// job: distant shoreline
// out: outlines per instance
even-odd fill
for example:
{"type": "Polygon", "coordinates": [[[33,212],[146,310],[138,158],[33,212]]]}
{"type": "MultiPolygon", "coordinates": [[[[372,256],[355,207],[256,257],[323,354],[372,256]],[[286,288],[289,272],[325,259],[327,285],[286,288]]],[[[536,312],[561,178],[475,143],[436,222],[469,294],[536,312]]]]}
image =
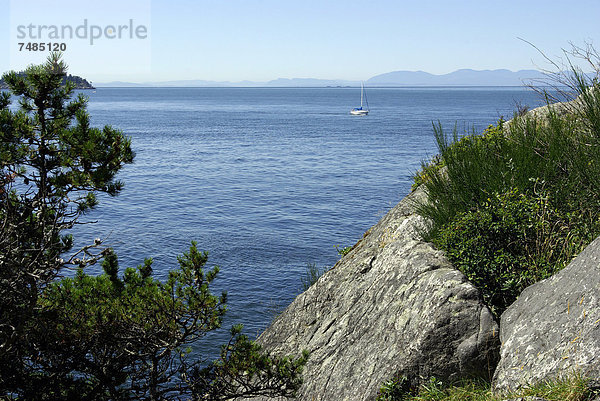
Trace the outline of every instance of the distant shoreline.
{"type": "MultiPolygon", "coordinates": [[[[141,86],[107,86],[99,85],[96,89],[353,89],[360,88],[360,86],[141,86]]],[[[501,88],[520,88],[527,89],[527,85],[397,85],[381,86],[369,86],[370,89],[452,89],[501,88]]]]}
{"type": "MultiPolygon", "coordinates": [[[[96,88],[88,81],[86,79],[79,76],[69,74],[63,78],[63,84],[68,81],[75,84],[75,89],[80,90],[95,90],[96,88]]],[[[9,89],[8,85],[4,81],[3,79],[0,79],[0,90],[5,90],[9,89]]],[[[19,75],[24,75],[23,71],[16,73],[19,75]]]]}

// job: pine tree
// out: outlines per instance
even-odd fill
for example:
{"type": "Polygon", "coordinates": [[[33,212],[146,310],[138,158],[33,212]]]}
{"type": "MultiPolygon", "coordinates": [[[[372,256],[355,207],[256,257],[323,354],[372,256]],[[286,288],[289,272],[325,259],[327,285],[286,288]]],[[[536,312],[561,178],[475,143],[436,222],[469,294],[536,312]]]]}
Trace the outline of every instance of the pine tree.
{"type": "Polygon", "coordinates": [[[242,334],[239,325],[232,329],[230,342],[223,346],[220,359],[210,365],[188,351],[205,334],[220,327],[226,310],[226,293],[216,297],[208,289],[220,269],[203,270],[209,255],[198,250],[195,242],[178,260],[178,267],[172,270],[164,283],[153,278],[151,258],[136,268],[127,268],[120,276],[117,256],[111,249],[103,249],[99,239],[79,250],[72,250],[73,238],[63,233],[74,226],[82,215],[97,205],[96,192],[118,195],[123,184],[115,179],[117,172],[134,158],[129,139],[113,127],[91,128],[83,95],[72,98],[74,85],[63,81],[67,69],[59,54],[51,54],[45,65],[29,67],[24,74],[8,73],[3,78],[18,101],[18,108],[11,107],[10,93],[0,93],[0,397],[33,400],[120,400],[143,399],[155,400],[187,398],[217,400],[232,399],[241,395],[293,396],[301,383],[301,372],[308,356],[275,358],[264,354],[258,345],[242,334]],[[84,272],[85,267],[101,260],[104,274],[92,277],[84,272]],[[59,277],[66,268],[76,268],[76,274],[68,279],[59,277]]]}
{"type": "Polygon", "coordinates": [[[117,195],[123,185],[114,178],[122,166],[133,161],[130,140],[119,131],[107,126],[102,129],[91,128],[86,110],[86,99],[81,95],[72,99],[74,84],[68,82],[62,85],[66,72],[66,66],[57,53],[52,53],[44,65],[29,67],[22,75],[12,72],[2,76],[13,95],[18,97],[18,109],[11,109],[11,92],[0,93],[0,351],[0,383],[6,385],[17,382],[16,378],[23,377],[24,362],[29,356],[24,350],[31,347],[27,326],[38,307],[38,297],[46,287],[64,268],[74,264],[82,267],[96,261],[101,255],[91,251],[100,245],[99,241],[75,253],[66,261],[62,256],[72,249],[72,236],[62,234],[67,229],[72,228],[81,215],[96,205],[95,192],[105,192],[111,195],[117,195]]]}

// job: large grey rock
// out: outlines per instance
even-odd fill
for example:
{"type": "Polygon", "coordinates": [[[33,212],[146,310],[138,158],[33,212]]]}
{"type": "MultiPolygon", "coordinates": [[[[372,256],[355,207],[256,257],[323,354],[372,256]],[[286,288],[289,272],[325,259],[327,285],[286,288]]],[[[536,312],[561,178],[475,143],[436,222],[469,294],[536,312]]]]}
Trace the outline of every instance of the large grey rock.
{"type": "Polygon", "coordinates": [[[494,376],[494,388],[499,391],[514,390],[524,385],[560,376],[575,371],[594,378],[600,378],[600,237],[594,241],[572,262],[564,269],[555,275],[525,289],[514,304],[507,309],[501,317],[500,337],[502,344],[500,361],[494,376]]]}
{"type": "Polygon", "coordinates": [[[373,400],[383,382],[398,374],[407,376],[415,386],[432,375],[445,381],[470,376],[491,376],[497,357],[499,344],[496,324],[489,310],[481,303],[479,293],[460,272],[454,269],[440,251],[434,250],[430,244],[420,241],[418,233],[424,221],[414,213],[413,202],[425,195],[418,190],[402,201],[368,231],[349,253],[286,309],[257,340],[269,351],[279,354],[297,354],[305,348],[311,352],[304,374],[304,382],[299,395],[300,400],[373,400]]]}

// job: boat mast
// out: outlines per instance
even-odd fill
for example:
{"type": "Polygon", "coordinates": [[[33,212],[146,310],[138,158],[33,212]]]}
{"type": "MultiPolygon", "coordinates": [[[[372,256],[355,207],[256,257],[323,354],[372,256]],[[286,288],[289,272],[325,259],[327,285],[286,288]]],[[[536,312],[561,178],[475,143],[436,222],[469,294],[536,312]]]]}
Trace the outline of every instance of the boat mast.
{"type": "Polygon", "coordinates": [[[362,81],[361,84],[361,106],[360,106],[362,110],[363,104],[363,91],[364,85],[362,81]]]}

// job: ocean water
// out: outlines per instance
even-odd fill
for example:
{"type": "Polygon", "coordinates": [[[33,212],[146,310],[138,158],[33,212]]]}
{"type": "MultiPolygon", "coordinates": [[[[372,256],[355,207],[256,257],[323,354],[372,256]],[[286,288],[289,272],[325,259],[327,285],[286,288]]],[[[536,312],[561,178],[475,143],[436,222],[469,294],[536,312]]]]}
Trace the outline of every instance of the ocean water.
{"type": "MultiPolygon", "coordinates": [[[[112,125],[131,137],[136,156],[134,164],[125,166],[118,177],[126,183],[119,197],[100,196],[100,206],[84,218],[97,223],[77,227],[74,234],[78,244],[88,244],[96,237],[104,238],[118,252],[121,268],[137,266],[147,257],[154,258],[154,272],[161,279],[177,264],[176,259],[195,239],[199,248],[209,252],[209,266],[218,265],[222,269],[214,285],[215,294],[225,289],[229,295],[229,312],[222,331],[208,337],[208,347],[224,341],[231,324],[243,322],[247,335],[256,336],[300,291],[301,279],[309,263],[330,267],[339,259],[335,247],[352,245],[393,206],[409,192],[413,173],[418,169],[422,160],[436,153],[432,124],[440,121],[450,132],[455,125],[461,131],[474,129],[479,132],[503,116],[510,119],[516,104],[536,106],[543,102],[536,94],[523,88],[367,88],[371,114],[363,117],[349,115],[349,110],[359,104],[360,89],[354,88],[100,88],[95,92],[84,92],[89,98],[89,110],[93,126],[112,125]]],[[[99,267],[94,265],[89,272],[98,272],[99,267]]]]}

